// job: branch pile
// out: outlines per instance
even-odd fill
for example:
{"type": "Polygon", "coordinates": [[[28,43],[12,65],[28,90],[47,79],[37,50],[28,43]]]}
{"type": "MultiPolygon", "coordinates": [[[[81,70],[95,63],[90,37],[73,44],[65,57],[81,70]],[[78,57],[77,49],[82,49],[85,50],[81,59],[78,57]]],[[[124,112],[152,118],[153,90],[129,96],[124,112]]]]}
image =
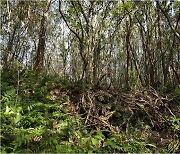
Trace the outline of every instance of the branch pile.
{"type": "Polygon", "coordinates": [[[172,110],[173,102],[176,98],[175,96],[163,96],[159,94],[158,94],[156,90],[152,88],[148,88],[150,89],[137,90],[133,90],[129,93],[128,94],[124,94],[121,96],[122,106],[123,106],[128,109],[131,113],[131,115],[128,120],[129,121],[134,116],[138,117],[139,113],[142,116],[147,116],[145,117],[149,120],[150,124],[152,127],[161,128],[166,125],[170,125],[169,117],[172,116],[174,117],[175,116],[179,117],[179,111],[177,110],[172,110]]]}
{"type": "Polygon", "coordinates": [[[146,118],[148,124],[156,128],[160,128],[167,125],[171,125],[169,117],[171,116],[175,116],[179,117],[179,113],[178,109],[173,111],[172,107],[172,103],[175,97],[169,96],[163,96],[157,93],[157,91],[152,88],[148,88],[150,89],[133,90],[128,93],[122,93],[115,91],[101,90],[82,93],[77,96],[77,95],[71,100],[75,107],[76,113],[78,113],[84,121],[86,126],[91,127],[98,129],[108,129],[114,132],[119,132],[119,127],[128,123],[138,120],[138,118],[143,119],[141,118],[146,118]],[[114,118],[120,112],[120,108],[123,114],[127,113],[127,115],[119,125],[114,126],[112,121],[118,122],[114,118]]]}
{"type": "Polygon", "coordinates": [[[82,119],[87,127],[94,128],[98,130],[101,129],[108,129],[115,133],[119,132],[119,128],[120,128],[129,124],[136,124],[138,120],[144,120],[146,124],[150,125],[151,127],[157,130],[167,126],[171,126],[172,122],[170,121],[170,117],[180,117],[180,109],[178,105],[174,105],[175,101],[180,100],[180,98],[172,95],[168,95],[164,96],[159,94],[156,90],[152,88],[146,89],[134,89],[127,93],[123,93],[116,90],[99,90],[91,91],[80,93],[73,93],[69,94],[64,92],[61,90],[56,89],[52,91],[52,99],[63,98],[67,96],[70,98],[69,111],[73,114],[79,114],[82,119]]]}

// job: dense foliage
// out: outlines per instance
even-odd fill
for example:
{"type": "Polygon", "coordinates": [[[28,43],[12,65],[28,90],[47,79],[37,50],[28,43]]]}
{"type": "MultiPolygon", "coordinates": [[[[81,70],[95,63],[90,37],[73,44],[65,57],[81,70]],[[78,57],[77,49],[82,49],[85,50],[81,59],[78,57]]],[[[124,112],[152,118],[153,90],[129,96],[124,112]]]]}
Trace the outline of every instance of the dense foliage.
{"type": "MultiPolygon", "coordinates": [[[[47,153],[51,152],[55,153],[86,152],[90,153],[95,152],[130,152],[134,153],[141,152],[178,152],[179,142],[176,137],[169,145],[158,145],[155,140],[152,130],[147,121],[144,121],[145,117],[141,117],[134,126],[130,123],[126,131],[120,127],[121,131],[118,133],[114,133],[108,129],[104,129],[96,130],[86,124],[79,114],[72,110],[72,103],[69,95],[65,95],[55,99],[54,98],[50,91],[54,89],[59,89],[62,91],[72,95],[74,87],[78,83],[71,83],[64,79],[60,79],[59,77],[42,74],[38,74],[27,70],[20,73],[16,71],[12,72],[2,72],[1,79],[2,77],[1,84],[2,95],[1,102],[1,152],[6,153],[40,153],[44,152],[47,153]]],[[[171,126],[166,126],[174,132],[179,131],[179,118],[173,117],[171,126]]],[[[123,113],[122,106],[118,106],[118,112],[123,113]]],[[[126,120],[126,113],[124,113],[124,120],[126,120]]],[[[121,125],[121,120],[119,120],[119,126],[121,125]]],[[[118,121],[115,119],[117,125],[118,121]]]]}

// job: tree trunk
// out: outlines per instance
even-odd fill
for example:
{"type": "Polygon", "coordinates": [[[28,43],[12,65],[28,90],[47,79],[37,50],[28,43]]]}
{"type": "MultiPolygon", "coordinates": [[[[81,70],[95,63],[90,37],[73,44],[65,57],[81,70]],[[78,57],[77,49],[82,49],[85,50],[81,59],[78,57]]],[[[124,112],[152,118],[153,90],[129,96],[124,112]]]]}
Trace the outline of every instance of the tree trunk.
{"type": "Polygon", "coordinates": [[[47,21],[49,13],[50,3],[51,5],[51,0],[47,0],[47,2],[45,10],[43,14],[43,16],[41,22],[39,36],[39,40],[38,47],[35,59],[34,70],[37,71],[42,71],[44,68],[44,63],[43,65],[44,61],[45,45],[45,39],[47,38],[45,38],[47,26],[47,21]]]}
{"type": "Polygon", "coordinates": [[[130,57],[130,41],[131,27],[132,26],[131,23],[131,17],[129,14],[129,23],[130,21],[129,25],[127,21],[126,25],[127,27],[126,42],[126,50],[127,54],[126,61],[126,87],[129,88],[130,88],[129,77],[129,71],[130,57]]]}
{"type": "Polygon", "coordinates": [[[5,54],[4,55],[4,68],[7,69],[8,69],[9,66],[10,54],[12,54],[13,44],[15,38],[15,34],[17,29],[17,25],[15,25],[11,36],[11,34],[9,34],[9,40],[7,46],[7,50],[5,54]]]}

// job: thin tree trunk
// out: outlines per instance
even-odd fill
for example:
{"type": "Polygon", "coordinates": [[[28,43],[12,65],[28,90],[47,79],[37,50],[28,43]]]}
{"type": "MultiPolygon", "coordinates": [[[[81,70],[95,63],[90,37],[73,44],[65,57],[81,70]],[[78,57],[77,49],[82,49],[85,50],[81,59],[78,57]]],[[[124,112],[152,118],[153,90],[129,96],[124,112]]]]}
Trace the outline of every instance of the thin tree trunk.
{"type": "Polygon", "coordinates": [[[7,50],[4,56],[4,68],[8,68],[10,66],[8,66],[10,58],[10,54],[12,54],[13,44],[15,38],[15,34],[17,29],[17,25],[15,25],[11,36],[11,34],[9,34],[9,40],[7,46],[7,50]]]}
{"type": "Polygon", "coordinates": [[[159,48],[162,55],[162,59],[161,63],[162,61],[163,76],[164,80],[163,78],[164,84],[165,86],[167,82],[167,76],[165,64],[165,59],[164,54],[162,54],[163,53],[162,44],[162,36],[161,29],[160,20],[161,22],[160,14],[160,10],[158,6],[157,10],[158,16],[158,27],[159,39],[159,43],[158,44],[159,48]]]}
{"type": "MultiPolygon", "coordinates": [[[[126,24],[127,28],[126,43],[126,50],[127,54],[126,59],[126,77],[125,75],[126,79],[126,85],[128,89],[130,87],[129,80],[129,71],[130,57],[129,44],[130,46],[130,28],[131,28],[129,24],[128,26],[128,21],[126,24]]],[[[129,19],[131,20],[130,17],[129,15],[129,19]]],[[[131,25],[131,21],[130,22],[131,25]]]]}
{"type": "Polygon", "coordinates": [[[139,79],[141,83],[142,87],[144,84],[143,79],[141,75],[141,73],[139,67],[138,61],[136,57],[135,50],[134,52],[130,43],[130,46],[131,50],[134,63],[135,67],[136,70],[139,77],[139,79]]]}

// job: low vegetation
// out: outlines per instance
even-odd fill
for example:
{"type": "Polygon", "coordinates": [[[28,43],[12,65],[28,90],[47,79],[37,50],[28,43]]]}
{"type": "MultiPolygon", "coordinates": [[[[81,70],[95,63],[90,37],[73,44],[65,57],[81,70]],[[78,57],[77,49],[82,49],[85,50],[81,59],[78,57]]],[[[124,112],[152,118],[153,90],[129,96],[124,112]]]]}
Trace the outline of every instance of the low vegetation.
{"type": "Polygon", "coordinates": [[[139,90],[132,90],[128,92],[120,91],[116,89],[112,90],[98,89],[95,90],[88,86],[85,91],[81,91],[76,88],[80,88],[81,83],[74,83],[65,79],[60,79],[59,77],[42,74],[38,74],[27,70],[19,74],[16,71],[12,72],[2,72],[1,91],[2,89],[1,106],[1,152],[6,153],[80,153],[84,152],[93,153],[111,152],[118,153],[156,152],[169,153],[179,152],[179,126],[180,122],[178,101],[180,100],[178,96],[179,91],[175,89],[176,94],[163,96],[157,92],[152,88],[139,90]]]}

